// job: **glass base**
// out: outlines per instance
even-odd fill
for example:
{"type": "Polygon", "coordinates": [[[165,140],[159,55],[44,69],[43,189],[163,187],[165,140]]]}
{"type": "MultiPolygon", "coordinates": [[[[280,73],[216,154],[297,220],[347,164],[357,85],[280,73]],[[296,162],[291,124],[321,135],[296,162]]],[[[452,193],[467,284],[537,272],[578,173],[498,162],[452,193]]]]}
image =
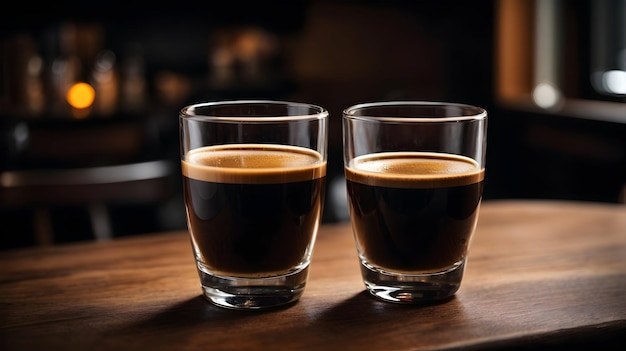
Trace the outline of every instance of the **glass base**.
{"type": "Polygon", "coordinates": [[[215,305],[225,308],[243,310],[255,310],[273,308],[287,305],[296,302],[303,293],[308,275],[308,266],[300,270],[285,275],[263,278],[237,278],[214,275],[199,269],[199,273],[204,297],[215,305]]]}
{"type": "Polygon", "coordinates": [[[452,297],[460,287],[464,271],[465,261],[463,261],[442,272],[423,274],[405,274],[391,273],[374,267],[364,262],[361,263],[361,271],[364,283],[369,293],[384,301],[403,304],[414,304],[436,302],[452,297]]]}

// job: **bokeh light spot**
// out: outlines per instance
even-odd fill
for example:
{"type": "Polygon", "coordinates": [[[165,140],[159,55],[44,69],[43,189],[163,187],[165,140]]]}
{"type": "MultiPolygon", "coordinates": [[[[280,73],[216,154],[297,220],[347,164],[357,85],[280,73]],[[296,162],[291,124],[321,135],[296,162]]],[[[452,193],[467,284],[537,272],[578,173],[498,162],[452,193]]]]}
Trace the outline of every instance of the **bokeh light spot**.
{"type": "Polygon", "coordinates": [[[66,98],[68,103],[73,107],[77,109],[83,109],[89,107],[93,104],[95,97],[95,92],[94,88],[90,84],[80,82],[73,85],[68,91],[66,98]]]}

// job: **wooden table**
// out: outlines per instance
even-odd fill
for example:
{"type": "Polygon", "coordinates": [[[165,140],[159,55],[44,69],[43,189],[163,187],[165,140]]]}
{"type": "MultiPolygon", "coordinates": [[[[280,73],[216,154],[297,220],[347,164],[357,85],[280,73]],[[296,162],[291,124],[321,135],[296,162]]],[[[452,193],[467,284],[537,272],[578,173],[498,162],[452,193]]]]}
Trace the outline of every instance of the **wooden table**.
{"type": "Polygon", "coordinates": [[[0,252],[0,350],[336,350],[509,349],[522,350],[541,347],[585,345],[603,349],[625,349],[626,321],[626,205],[513,200],[484,202],[463,285],[453,299],[436,305],[408,306],[381,302],[365,294],[349,224],[324,224],[318,238],[312,263],[309,283],[300,301],[287,308],[261,312],[224,310],[210,304],[202,298],[186,231],[121,238],[106,242],[77,243],[0,252]]]}

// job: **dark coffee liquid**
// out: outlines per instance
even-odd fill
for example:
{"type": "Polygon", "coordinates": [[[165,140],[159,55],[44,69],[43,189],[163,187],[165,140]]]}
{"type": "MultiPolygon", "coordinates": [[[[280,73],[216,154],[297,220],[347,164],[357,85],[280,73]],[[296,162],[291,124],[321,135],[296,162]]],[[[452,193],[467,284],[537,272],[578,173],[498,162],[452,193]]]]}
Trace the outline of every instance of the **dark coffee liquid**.
{"type": "Polygon", "coordinates": [[[243,277],[260,277],[287,272],[300,264],[310,252],[322,213],[324,199],[326,164],[318,153],[310,150],[285,146],[259,145],[229,145],[220,147],[208,147],[191,151],[182,162],[183,183],[189,228],[197,258],[206,269],[215,274],[232,275],[243,277]]]}
{"type": "Polygon", "coordinates": [[[350,211],[356,240],[361,252],[372,265],[391,271],[417,273],[437,272],[450,267],[465,257],[470,239],[476,224],[483,186],[484,172],[472,159],[447,154],[402,152],[394,153],[373,154],[354,159],[345,170],[350,211]]]}

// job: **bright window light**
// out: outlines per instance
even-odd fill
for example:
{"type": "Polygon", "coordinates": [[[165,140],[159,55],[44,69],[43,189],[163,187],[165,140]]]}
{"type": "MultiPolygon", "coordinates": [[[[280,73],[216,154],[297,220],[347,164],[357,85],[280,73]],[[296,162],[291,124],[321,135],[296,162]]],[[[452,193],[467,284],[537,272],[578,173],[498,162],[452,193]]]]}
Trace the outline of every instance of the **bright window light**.
{"type": "Polygon", "coordinates": [[[602,78],[603,82],[603,86],[607,92],[614,94],[618,94],[622,95],[626,94],[626,71],[618,70],[611,70],[603,73],[603,77],[602,78]]]}

